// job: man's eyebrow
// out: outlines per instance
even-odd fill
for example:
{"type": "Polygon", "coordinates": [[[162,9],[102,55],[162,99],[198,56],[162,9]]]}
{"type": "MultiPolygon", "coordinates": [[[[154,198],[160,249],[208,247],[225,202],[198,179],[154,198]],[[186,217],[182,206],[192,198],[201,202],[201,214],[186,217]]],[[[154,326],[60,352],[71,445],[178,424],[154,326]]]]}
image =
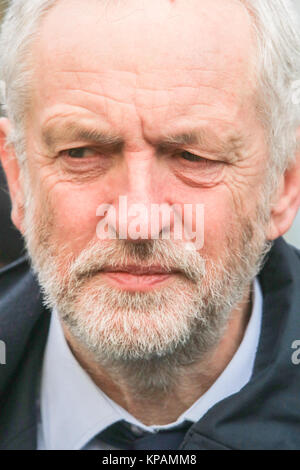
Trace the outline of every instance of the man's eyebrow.
{"type": "Polygon", "coordinates": [[[238,153],[243,144],[243,140],[240,135],[235,132],[222,137],[213,131],[201,128],[202,129],[197,129],[186,132],[166,135],[163,136],[158,143],[158,149],[162,153],[173,147],[180,147],[197,146],[202,149],[216,153],[225,156],[231,156],[235,153],[238,153]]]}
{"type": "Polygon", "coordinates": [[[124,146],[124,141],[122,137],[106,131],[101,131],[100,129],[74,123],[66,122],[58,125],[56,122],[55,126],[53,123],[45,126],[42,130],[42,139],[43,141],[49,149],[55,150],[58,145],[66,145],[76,141],[81,141],[86,142],[116,150],[120,150],[124,146]]]}

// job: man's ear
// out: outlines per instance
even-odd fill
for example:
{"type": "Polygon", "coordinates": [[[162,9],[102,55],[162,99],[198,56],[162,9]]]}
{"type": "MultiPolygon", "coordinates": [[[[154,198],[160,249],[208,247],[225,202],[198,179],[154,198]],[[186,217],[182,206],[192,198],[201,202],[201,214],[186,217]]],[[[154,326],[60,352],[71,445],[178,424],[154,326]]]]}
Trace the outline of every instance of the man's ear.
{"type": "Polygon", "coordinates": [[[7,179],[12,205],[12,212],[11,217],[15,226],[23,233],[24,200],[23,191],[20,182],[20,167],[15,152],[14,146],[9,143],[9,138],[12,128],[10,122],[7,118],[0,118],[0,159],[7,179]]]}
{"type": "MultiPolygon", "coordinates": [[[[300,147],[298,144],[298,149],[295,162],[285,173],[282,177],[279,189],[271,211],[271,217],[267,235],[268,240],[273,240],[285,234],[290,228],[297,214],[300,204],[300,147]]],[[[297,134],[299,144],[300,143],[300,127],[297,134]]]]}

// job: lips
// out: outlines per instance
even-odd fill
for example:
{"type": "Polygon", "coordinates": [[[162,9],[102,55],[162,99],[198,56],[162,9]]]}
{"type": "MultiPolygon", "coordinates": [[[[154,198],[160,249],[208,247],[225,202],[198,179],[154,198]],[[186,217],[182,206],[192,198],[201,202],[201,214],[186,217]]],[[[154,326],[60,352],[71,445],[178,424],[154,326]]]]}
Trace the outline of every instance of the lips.
{"type": "Polygon", "coordinates": [[[114,286],[123,289],[134,292],[139,291],[148,291],[153,289],[168,282],[172,279],[174,274],[179,272],[172,270],[167,270],[159,266],[144,266],[129,265],[125,266],[106,266],[101,272],[105,279],[114,286]]]}
{"type": "Polygon", "coordinates": [[[120,272],[129,273],[135,275],[158,275],[174,273],[179,271],[172,270],[168,270],[161,268],[163,267],[156,266],[144,267],[140,266],[128,265],[126,266],[121,266],[113,267],[107,266],[101,270],[103,271],[101,272],[120,272]]]}

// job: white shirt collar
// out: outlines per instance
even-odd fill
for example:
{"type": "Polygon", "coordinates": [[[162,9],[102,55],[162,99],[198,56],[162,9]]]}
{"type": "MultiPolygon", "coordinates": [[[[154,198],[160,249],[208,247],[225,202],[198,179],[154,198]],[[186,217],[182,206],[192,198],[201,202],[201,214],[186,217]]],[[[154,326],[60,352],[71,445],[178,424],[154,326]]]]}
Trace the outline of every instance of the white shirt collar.
{"type": "Polygon", "coordinates": [[[41,385],[41,424],[38,439],[38,448],[43,448],[51,450],[74,450],[81,449],[97,434],[115,422],[122,419],[145,430],[153,432],[158,429],[167,429],[179,424],[186,420],[196,422],[216,403],[237,392],[249,382],[252,372],[260,333],[263,301],[259,282],[255,278],[254,285],[254,298],[251,316],[243,339],[238,349],[230,362],[222,373],[206,393],[199,398],[187,411],[180,416],[176,422],[165,426],[145,426],[112,400],[96,386],[89,376],[79,364],[73,355],[66,341],[57,313],[53,312],[44,358],[41,385]]]}

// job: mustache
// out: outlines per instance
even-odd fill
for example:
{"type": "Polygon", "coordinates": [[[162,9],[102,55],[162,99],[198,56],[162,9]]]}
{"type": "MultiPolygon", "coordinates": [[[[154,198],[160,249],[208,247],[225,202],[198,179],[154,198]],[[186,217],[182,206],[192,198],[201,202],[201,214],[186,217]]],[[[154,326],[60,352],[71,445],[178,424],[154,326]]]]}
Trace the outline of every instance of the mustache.
{"type": "Polygon", "coordinates": [[[186,247],[186,244],[167,240],[147,240],[137,241],[119,240],[101,241],[90,243],[71,264],[69,271],[71,279],[80,283],[98,274],[108,266],[112,268],[125,267],[127,266],[147,269],[155,266],[169,272],[175,271],[180,273],[193,283],[197,283],[205,274],[205,259],[195,250],[186,247]]]}

